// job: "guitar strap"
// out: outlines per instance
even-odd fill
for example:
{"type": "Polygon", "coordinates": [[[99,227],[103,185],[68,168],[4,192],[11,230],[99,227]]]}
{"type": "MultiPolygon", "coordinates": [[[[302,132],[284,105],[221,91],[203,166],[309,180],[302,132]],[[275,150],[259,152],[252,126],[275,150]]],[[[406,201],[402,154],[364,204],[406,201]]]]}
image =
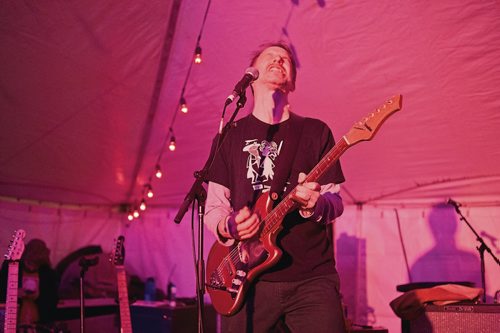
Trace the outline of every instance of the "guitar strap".
{"type": "Polygon", "coordinates": [[[289,178],[296,159],[298,147],[301,141],[304,125],[306,119],[293,113],[290,113],[290,118],[288,124],[286,143],[283,148],[283,149],[278,158],[276,165],[277,165],[270,191],[270,197],[274,202],[276,204],[281,200],[286,183],[289,178]]]}

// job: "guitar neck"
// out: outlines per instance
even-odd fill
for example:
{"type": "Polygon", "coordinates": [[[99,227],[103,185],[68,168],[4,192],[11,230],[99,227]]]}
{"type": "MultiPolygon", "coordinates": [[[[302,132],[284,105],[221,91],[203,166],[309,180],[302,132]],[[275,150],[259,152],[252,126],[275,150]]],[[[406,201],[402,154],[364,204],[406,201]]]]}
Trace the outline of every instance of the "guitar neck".
{"type": "Polygon", "coordinates": [[[18,295],[18,289],[19,267],[19,261],[13,261],[9,262],[8,271],[7,289],[6,300],[6,308],[4,328],[4,333],[16,333],[17,320],[18,302],[17,303],[18,295]]]}
{"type": "Polygon", "coordinates": [[[119,302],[120,313],[121,331],[123,333],[132,333],[131,320],[130,314],[129,299],[128,295],[126,274],[124,266],[116,266],[119,302]]]}
{"type": "MultiPolygon", "coordinates": [[[[334,146],[307,175],[305,182],[316,182],[338,161],[340,157],[350,146],[343,136],[334,146]]],[[[266,217],[264,221],[265,225],[261,234],[264,236],[277,230],[280,226],[286,214],[287,214],[297,207],[297,203],[291,199],[297,188],[294,188],[266,217]]]]}

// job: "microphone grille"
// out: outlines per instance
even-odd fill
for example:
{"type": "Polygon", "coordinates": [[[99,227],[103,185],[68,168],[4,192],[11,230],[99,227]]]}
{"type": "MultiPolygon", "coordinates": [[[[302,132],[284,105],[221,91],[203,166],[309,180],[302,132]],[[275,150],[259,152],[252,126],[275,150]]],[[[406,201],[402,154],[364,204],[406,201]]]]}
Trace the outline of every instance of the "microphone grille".
{"type": "Polygon", "coordinates": [[[247,74],[251,75],[254,79],[254,80],[258,79],[259,75],[259,71],[256,68],[252,67],[248,67],[245,72],[245,74],[247,74]]]}

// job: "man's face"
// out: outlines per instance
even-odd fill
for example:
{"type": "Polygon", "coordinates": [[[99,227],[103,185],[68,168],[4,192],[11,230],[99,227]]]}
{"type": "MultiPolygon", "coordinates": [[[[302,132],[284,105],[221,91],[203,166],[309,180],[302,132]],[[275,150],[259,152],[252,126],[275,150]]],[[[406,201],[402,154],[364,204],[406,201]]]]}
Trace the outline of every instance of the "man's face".
{"type": "Polygon", "coordinates": [[[255,61],[254,66],[259,72],[259,77],[254,84],[258,84],[260,83],[270,85],[274,88],[277,88],[287,92],[293,91],[294,87],[292,79],[292,65],[290,57],[285,49],[277,46],[273,46],[263,50],[263,52],[259,55],[255,61]]]}

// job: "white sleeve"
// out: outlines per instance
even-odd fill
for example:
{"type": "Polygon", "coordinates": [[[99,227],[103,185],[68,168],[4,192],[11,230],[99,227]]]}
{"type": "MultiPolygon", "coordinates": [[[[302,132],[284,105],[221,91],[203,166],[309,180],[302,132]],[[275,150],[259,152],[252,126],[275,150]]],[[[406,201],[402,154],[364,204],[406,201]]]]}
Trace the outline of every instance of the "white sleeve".
{"type": "Polygon", "coordinates": [[[234,243],[234,239],[223,239],[217,230],[218,223],[223,220],[225,221],[232,212],[230,201],[230,190],[224,186],[214,182],[209,182],[208,185],[207,196],[205,208],[205,223],[210,231],[214,234],[219,242],[224,245],[229,246],[234,243]]]}

